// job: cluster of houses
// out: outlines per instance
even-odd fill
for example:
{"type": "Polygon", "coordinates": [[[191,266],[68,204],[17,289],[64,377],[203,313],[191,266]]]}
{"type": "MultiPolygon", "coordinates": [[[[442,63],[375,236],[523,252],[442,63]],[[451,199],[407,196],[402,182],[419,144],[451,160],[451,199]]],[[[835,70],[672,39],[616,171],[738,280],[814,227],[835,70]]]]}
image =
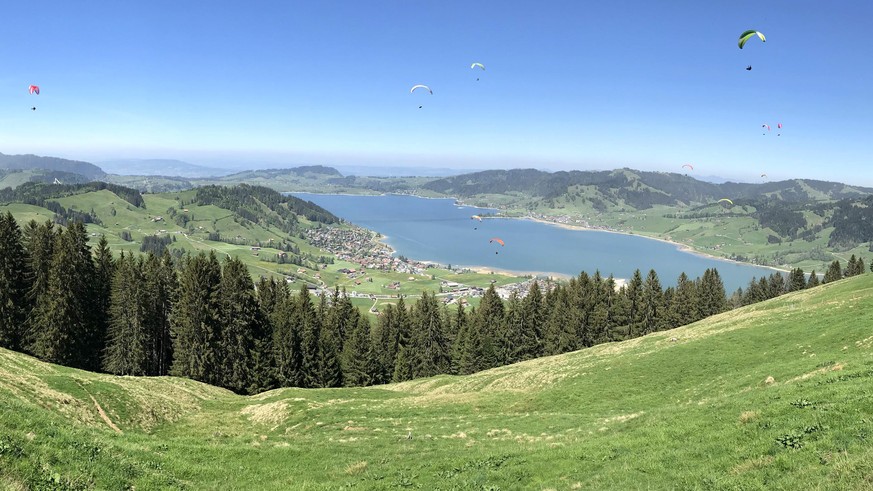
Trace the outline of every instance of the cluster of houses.
{"type": "Polygon", "coordinates": [[[361,269],[374,269],[412,274],[424,274],[431,264],[408,260],[393,255],[394,251],[390,246],[378,240],[378,235],[371,231],[357,227],[348,228],[330,227],[321,227],[307,230],[306,237],[310,244],[333,253],[337,259],[358,264],[361,269]]]}

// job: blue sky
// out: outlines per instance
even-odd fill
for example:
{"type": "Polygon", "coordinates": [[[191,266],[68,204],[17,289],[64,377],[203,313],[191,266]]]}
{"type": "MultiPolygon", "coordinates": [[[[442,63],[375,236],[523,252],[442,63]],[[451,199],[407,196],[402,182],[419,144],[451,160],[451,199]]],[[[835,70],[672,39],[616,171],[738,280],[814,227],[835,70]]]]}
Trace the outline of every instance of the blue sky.
{"type": "Polygon", "coordinates": [[[117,158],[177,158],[200,164],[244,167],[291,166],[307,164],[474,168],[608,169],[625,166],[648,170],[680,171],[683,163],[693,163],[696,173],[754,181],[763,171],[773,179],[804,177],[873,185],[873,63],[872,1],[860,0],[829,2],[799,0],[715,1],[658,1],[644,0],[540,2],[276,1],[86,1],[7,2],[0,11],[5,38],[0,46],[0,152],[51,155],[95,161],[117,158]],[[754,39],[738,50],[737,35],[750,27],[766,33],[767,44],[754,39]],[[408,92],[416,83],[429,84],[435,95],[408,92]],[[474,60],[488,67],[483,74],[469,69],[474,60]],[[41,85],[39,97],[26,93],[30,83],[41,85]],[[771,135],[762,135],[761,124],[772,126],[771,135]],[[784,124],[781,137],[775,136],[778,121],[784,124]]]}

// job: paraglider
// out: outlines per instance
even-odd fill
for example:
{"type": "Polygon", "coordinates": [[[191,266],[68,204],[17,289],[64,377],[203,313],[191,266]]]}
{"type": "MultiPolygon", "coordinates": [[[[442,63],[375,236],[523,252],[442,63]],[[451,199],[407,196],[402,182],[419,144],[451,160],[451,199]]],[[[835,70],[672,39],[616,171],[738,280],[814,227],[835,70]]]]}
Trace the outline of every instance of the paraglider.
{"type": "Polygon", "coordinates": [[[40,90],[39,86],[35,85],[30,85],[28,90],[30,94],[35,95],[39,95],[40,91],[40,90]]]}
{"type": "Polygon", "coordinates": [[[777,129],[780,130],[777,134],[777,136],[781,136],[782,123],[778,123],[777,125],[777,129]]]}
{"type": "MultiPolygon", "coordinates": [[[[485,68],[483,64],[477,62],[473,62],[475,63],[472,63],[470,68],[473,69],[478,68],[482,70],[483,72],[485,69],[485,68]]],[[[479,80],[478,76],[476,80],[479,81],[479,80]]]]}
{"type": "Polygon", "coordinates": [[[472,215],[471,218],[477,220],[481,222],[482,220],[481,216],[477,215],[472,215]]]}
{"type": "Polygon", "coordinates": [[[720,204],[724,202],[732,206],[734,205],[733,201],[727,198],[722,198],[716,203],[720,204]]]}
{"type": "Polygon", "coordinates": [[[33,111],[37,110],[36,109],[35,105],[34,107],[31,107],[32,112],[33,111]]]}
{"type": "MultiPolygon", "coordinates": [[[[432,95],[433,95],[433,91],[427,86],[422,84],[416,84],[418,85],[414,85],[410,90],[410,94],[414,93],[417,89],[422,89],[426,90],[432,95]]],[[[419,109],[423,109],[423,105],[419,105],[419,109]]]]}
{"type": "Polygon", "coordinates": [[[747,71],[751,71],[752,70],[752,66],[750,65],[749,64],[746,68],[747,71]]]}
{"type": "Polygon", "coordinates": [[[741,34],[738,41],[738,45],[741,50],[748,40],[755,36],[757,36],[762,42],[766,42],[766,39],[763,33],[759,32],[755,30],[747,30],[741,34]]]}
{"type": "Polygon", "coordinates": [[[685,164],[681,166],[683,167],[681,168],[686,168],[686,167],[693,171],[694,169],[692,165],[690,164],[685,164]]]}
{"type": "Polygon", "coordinates": [[[771,131],[771,127],[767,124],[762,124],[762,128],[766,128],[766,132],[761,134],[766,135],[768,131],[769,132],[771,131]]]}
{"type": "MultiPolygon", "coordinates": [[[[493,243],[495,242],[501,245],[502,247],[506,245],[505,244],[503,240],[495,237],[496,238],[491,238],[489,241],[489,243],[493,243]]],[[[495,250],[495,254],[499,254],[499,252],[495,250]]]]}

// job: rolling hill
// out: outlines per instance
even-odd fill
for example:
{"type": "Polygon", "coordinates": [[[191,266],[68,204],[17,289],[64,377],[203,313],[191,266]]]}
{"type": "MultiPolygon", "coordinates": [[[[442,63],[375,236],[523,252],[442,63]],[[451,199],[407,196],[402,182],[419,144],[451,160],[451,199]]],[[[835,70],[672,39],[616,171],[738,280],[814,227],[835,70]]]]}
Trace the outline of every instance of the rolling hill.
{"type": "Polygon", "coordinates": [[[725,313],[675,330],[463,376],[441,376],[392,385],[350,389],[280,389],[247,398],[184,379],[115,377],[46,364],[21,354],[0,349],[0,484],[11,489],[161,488],[360,489],[870,489],[873,484],[873,331],[873,275],[866,274],[725,313]]]}
{"type": "Polygon", "coordinates": [[[29,154],[25,155],[7,155],[0,153],[0,169],[19,170],[41,169],[46,170],[66,172],[83,176],[88,180],[99,179],[107,175],[102,169],[95,165],[87,162],[71,160],[53,157],[46,157],[29,154]]]}

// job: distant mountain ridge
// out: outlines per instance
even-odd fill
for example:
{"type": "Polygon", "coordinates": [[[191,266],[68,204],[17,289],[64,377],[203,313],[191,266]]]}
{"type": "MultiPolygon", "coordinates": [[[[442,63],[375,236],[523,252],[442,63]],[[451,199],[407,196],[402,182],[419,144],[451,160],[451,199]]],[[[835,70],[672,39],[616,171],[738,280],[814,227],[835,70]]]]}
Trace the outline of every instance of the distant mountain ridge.
{"type": "Polygon", "coordinates": [[[64,159],[55,157],[47,157],[30,154],[18,155],[7,155],[0,152],[0,169],[21,170],[25,170],[42,169],[77,174],[83,176],[88,180],[96,180],[104,178],[107,174],[100,167],[88,162],[64,159]]]}
{"type": "Polygon", "coordinates": [[[175,159],[114,159],[112,160],[98,162],[99,166],[108,173],[126,176],[160,176],[190,178],[198,178],[218,176],[224,176],[236,172],[235,170],[210,167],[198,165],[175,159]]]}
{"type": "Polygon", "coordinates": [[[803,179],[756,183],[739,183],[729,182],[718,184],[698,180],[690,176],[674,173],[639,171],[627,168],[610,171],[561,171],[553,173],[534,169],[492,170],[437,179],[424,184],[422,188],[438,193],[465,198],[481,195],[519,193],[542,199],[554,199],[575,193],[600,203],[602,207],[628,205],[638,209],[645,209],[657,205],[673,206],[696,202],[709,202],[727,197],[733,200],[757,198],[763,196],[774,196],[789,202],[798,202],[855,198],[873,194],[873,188],[846,185],[842,183],[803,179]]]}

